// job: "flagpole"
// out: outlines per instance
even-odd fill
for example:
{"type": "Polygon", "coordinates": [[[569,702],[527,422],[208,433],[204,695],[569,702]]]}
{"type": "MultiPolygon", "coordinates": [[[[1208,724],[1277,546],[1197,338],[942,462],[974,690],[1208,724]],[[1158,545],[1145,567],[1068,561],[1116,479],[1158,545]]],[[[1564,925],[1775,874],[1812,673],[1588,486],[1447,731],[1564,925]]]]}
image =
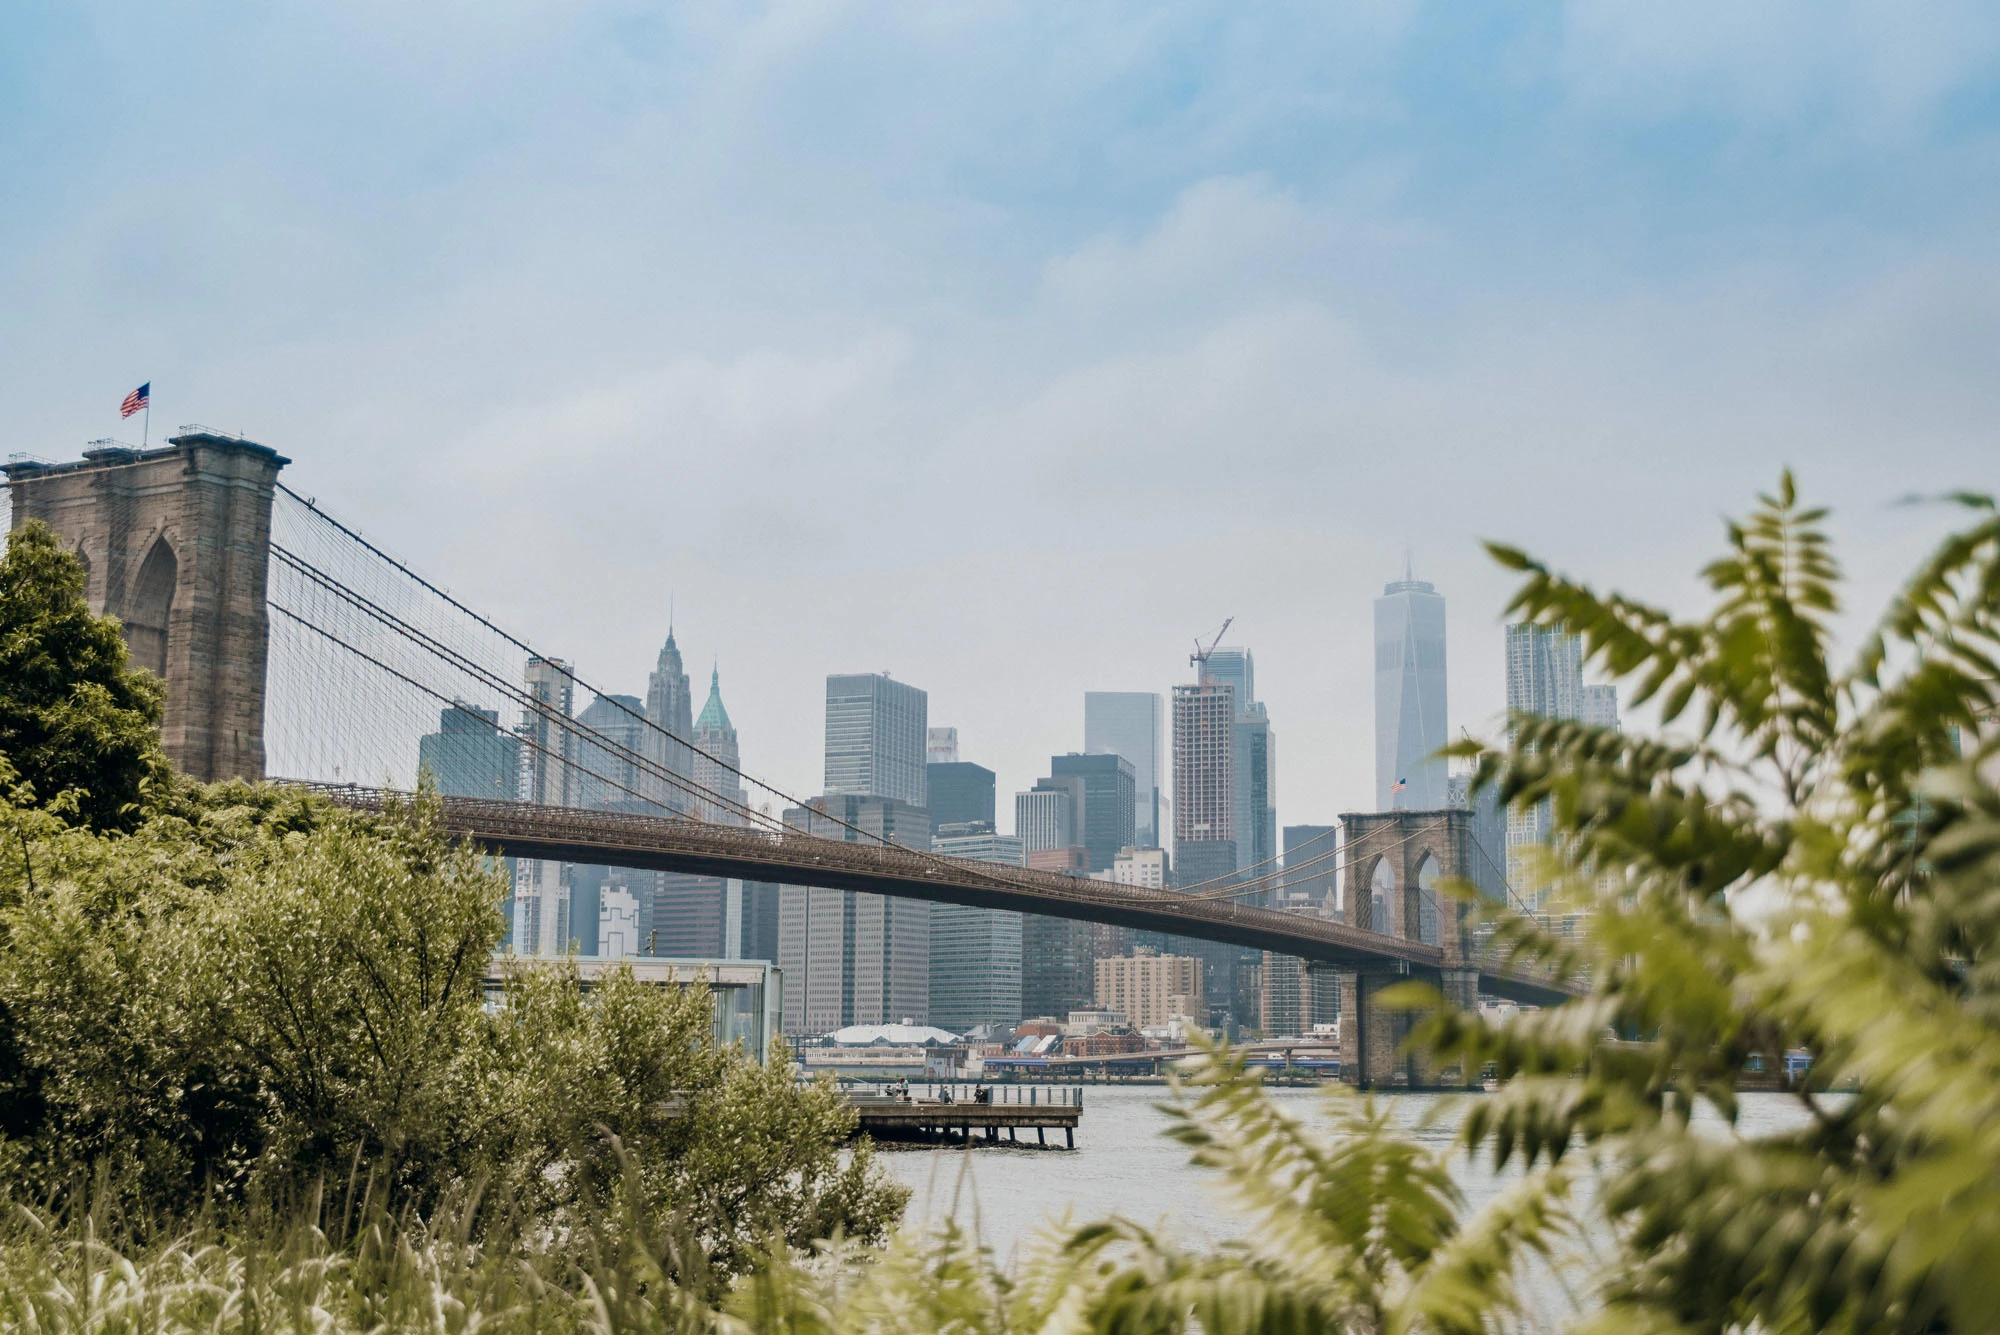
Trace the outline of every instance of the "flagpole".
{"type": "Polygon", "coordinates": [[[149,443],[150,415],[150,394],[148,392],[142,438],[142,451],[149,443]]]}

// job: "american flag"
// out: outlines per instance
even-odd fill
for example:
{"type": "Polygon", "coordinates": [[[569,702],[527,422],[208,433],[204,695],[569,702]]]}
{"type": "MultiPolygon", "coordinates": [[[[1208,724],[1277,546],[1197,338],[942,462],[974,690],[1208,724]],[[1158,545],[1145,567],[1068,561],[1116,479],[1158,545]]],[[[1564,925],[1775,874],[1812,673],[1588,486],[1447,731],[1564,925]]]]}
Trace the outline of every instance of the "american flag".
{"type": "Polygon", "coordinates": [[[124,397],[121,407],[121,418],[127,418],[149,407],[150,382],[146,382],[124,397]]]}
{"type": "Polygon", "coordinates": [[[1390,790],[1392,794],[1403,791],[1407,786],[1407,780],[1399,778],[1393,784],[1390,790]]]}

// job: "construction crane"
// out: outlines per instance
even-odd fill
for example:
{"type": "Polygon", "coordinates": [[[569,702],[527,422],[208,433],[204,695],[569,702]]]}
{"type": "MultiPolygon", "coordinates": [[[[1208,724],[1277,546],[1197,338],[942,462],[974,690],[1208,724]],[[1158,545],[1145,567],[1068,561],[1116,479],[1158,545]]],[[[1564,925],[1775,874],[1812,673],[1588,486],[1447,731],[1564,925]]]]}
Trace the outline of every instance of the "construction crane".
{"type": "Polygon", "coordinates": [[[1233,616],[1226,619],[1222,626],[1204,650],[1198,637],[1195,641],[1195,651],[1190,657],[1190,665],[1197,668],[1199,681],[1200,676],[1205,670],[1206,663],[1233,622],[1233,616]]]}

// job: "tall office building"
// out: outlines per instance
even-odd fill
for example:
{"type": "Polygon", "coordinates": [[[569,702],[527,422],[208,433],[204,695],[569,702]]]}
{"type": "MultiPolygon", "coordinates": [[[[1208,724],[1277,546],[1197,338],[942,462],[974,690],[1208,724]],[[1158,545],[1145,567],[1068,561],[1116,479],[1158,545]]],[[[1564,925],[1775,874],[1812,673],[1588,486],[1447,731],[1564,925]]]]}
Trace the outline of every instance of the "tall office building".
{"type": "Polygon", "coordinates": [[[1069,848],[1073,842],[1073,796],[1068,786],[1060,785],[1044,788],[1039,785],[1033,790],[1017,793],[1015,801],[1015,835],[1022,840],[1025,851],[1030,854],[1069,848]]]}
{"type": "MultiPolygon", "coordinates": [[[[1211,889],[1234,878],[1245,863],[1244,849],[1258,847],[1259,831],[1240,828],[1237,821],[1247,812],[1238,761],[1243,754],[1241,721],[1252,719],[1251,734],[1257,734],[1255,713],[1243,709],[1236,692],[1254,690],[1249,654],[1238,651],[1221,659],[1221,676],[1205,669],[1198,684],[1175,686],[1173,696],[1175,882],[1182,889],[1211,889]]],[[[1239,983],[1254,978],[1254,955],[1234,945],[1169,936],[1161,942],[1167,953],[1193,956],[1203,961],[1205,994],[1213,1021],[1228,1026],[1252,1014],[1239,1006],[1239,983]]],[[[1268,774],[1263,792],[1268,800],[1268,774]]]]}
{"type": "MultiPolygon", "coordinates": [[[[693,755],[687,744],[693,732],[691,688],[671,626],[649,679],[644,715],[653,726],[647,730],[645,754],[653,764],[685,779],[693,775],[693,755]]],[[[650,793],[673,812],[692,814],[696,806],[684,788],[654,776],[650,793]]]]}
{"type": "Polygon", "coordinates": [[[826,682],[825,756],[825,790],[827,794],[855,794],[892,798],[918,808],[926,802],[927,693],[881,674],[829,675],[826,682]]]}
{"type": "Polygon", "coordinates": [[[1092,924],[1028,913],[1021,918],[1022,942],[1021,1003],[1023,1016],[1064,1018],[1069,1011],[1090,1007],[1094,994],[1094,961],[1092,924]]]}
{"type": "MultiPolygon", "coordinates": [[[[528,700],[519,729],[522,745],[522,796],[529,802],[560,806],[573,805],[573,780],[564,758],[572,745],[569,718],[573,707],[574,679],[564,660],[531,657],[524,668],[524,687],[528,700]]],[[[570,935],[565,863],[525,858],[516,864],[513,940],[519,954],[551,956],[562,954],[570,935]]]]}
{"type": "Polygon", "coordinates": [[[1239,870],[1255,867],[1267,870],[1278,856],[1275,803],[1276,745],[1266,706],[1255,696],[1254,655],[1245,647],[1223,646],[1212,649],[1202,668],[1203,680],[1230,686],[1234,697],[1233,768],[1234,813],[1232,824],[1236,841],[1236,865],[1239,870]]]}
{"type": "Polygon", "coordinates": [[[691,731],[696,750],[692,756],[692,777],[700,795],[696,813],[702,819],[725,824],[744,824],[744,810],[750,801],[739,774],[741,765],[738,736],[720,696],[718,668],[712,670],[710,694],[691,731]]]}
{"type": "Polygon", "coordinates": [[[572,804],[593,809],[663,814],[648,780],[645,750],[650,729],[639,698],[627,695],[600,695],[578,715],[578,727],[571,739],[571,771],[572,804]]]}
{"type": "Polygon", "coordinates": [[[642,953],[658,957],[712,959],[729,957],[728,900],[731,886],[742,884],[719,877],[679,872],[658,872],[649,899],[642,953]]]}
{"type": "Polygon", "coordinates": [[[1094,873],[1110,870],[1120,851],[1135,844],[1134,768],[1126,758],[1114,753],[1090,755],[1073,753],[1052,757],[1049,779],[1042,782],[1065,785],[1072,794],[1070,840],[1088,850],[1088,869],[1094,873]]]}
{"type": "Polygon", "coordinates": [[[1235,698],[1233,686],[1207,679],[1198,684],[1175,686],[1172,697],[1175,860],[1184,885],[1236,870],[1235,698]]]}
{"type": "MultiPolygon", "coordinates": [[[[784,1030],[791,1036],[815,1037],[850,1024],[925,1022],[928,1014],[930,904],[862,892],[786,885],[779,889],[779,963],[785,977],[784,1030]]],[[[853,842],[884,840],[923,850],[931,846],[928,810],[894,798],[862,794],[828,794],[785,812],[785,824],[827,838],[853,842]]]]}
{"type": "Polygon", "coordinates": [[[1404,580],[1390,583],[1374,605],[1375,648],[1376,779],[1378,809],[1435,810],[1447,806],[1447,760],[1439,753],[1449,742],[1446,689],[1446,603],[1432,585],[1407,575],[1404,580]]]}
{"type": "Polygon", "coordinates": [[[1473,846],[1470,857],[1469,877],[1487,900],[1505,902],[1510,876],[1506,816],[1501,807],[1496,789],[1490,785],[1475,794],[1471,792],[1471,772],[1454,772],[1448,780],[1448,805],[1471,812],[1470,830],[1473,846]]]}
{"type": "Polygon", "coordinates": [[[1108,873],[1102,874],[1114,883],[1164,890],[1171,884],[1171,863],[1166,850],[1158,848],[1135,848],[1121,850],[1108,873]]]}
{"type": "MultiPolygon", "coordinates": [[[[1517,622],[1506,627],[1507,667],[1507,703],[1510,715],[1529,715],[1552,720],[1579,720],[1599,727],[1616,728],[1619,724],[1616,687],[1584,683],[1581,638],[1562,629],[1517,622]]],[[[1506,812],[1507,881],[1531,904],[1538,904],[1546,890],[1532,873],[1530,850],[1548,841],[1551,817],[1546,801],[1528,810],[1506,812]]]]}
{"type": "MultiPolygon", "coordinates": [[[[960,1034],[981,1025],[1012,1026],[1022,1018],[1023,918],[1019,913],[943,903],[931,904],[930,951],[930,1023],[960,1034]]],[[[996,835],[988,821],[980,832],[941,836],[933,840],[934,853],[1016,867],[1025,866],[1025,851],[1019,837],[996,835]]]]}
{"type": "Polygon", "coordinates": [[[1115,754],[1123,757],[1133,766],[1135,794],[1134,844],[1139,847],[1163,847],[1170,832],[1171,795],[1162,792],[1166,775],[1165,754],[1162,749],[1162,697],[1156,692],[1085,692],[1085,752],[1093,754],[1115,754]]]}
{"type": "MultiPolygon", "coordinates": [[[[645,953],[666,957],[775,959],[775,939],[761,956],[746,932],[754,934],[761,911],[763,924],[776,931],[775,888],[736,879],[664,872],[658,878],[645,953]]],[[[724,824],[745,824],[749,797],[741,781],[739,738],[720,695],[719,668],[712,668],[710,693],[688,736],[694,745],[686,751],[695,792],[686,795],[686,810],[699,819],[724,824]]],[[[678,698],[670,674],[663,684],[670,698],[678,698]]]]}
{"type": "MultiPolygon", "coordinates": [[[[1060,1016],[1089,1002],[1093,936],[1089,925],[1031,914],[1022,916],[1022,960],[1021,1004],[1023,1016],[1060,1016]]],[[[1030,868],[1082,875],[1089,871],[1090,853],[1078,842],[1083,802],[1082,778],[1040,779],[1033,790],[1017,793],[1015,803],[1015,830],[1030,868]]]]}
{"type": "Polygon", "coordinates": [[[1580,721],[1595,726],[1615,729],[1620,727],[1620,718],[1617,700],[1617,689],[1614,684],[1584,685],[1579,714],[1580,721]]]}
{"type": "Polygon", "coordinates": [[[726,934],[732,947],[724,953],[730,958],[767,961],[776,965],[780,956],[780,915],[782,904],[782,886],[771,883],[732,880],[728,884],[733,898],[726,903],[727,913],[726,934]]]}
{"type": "MultiPolygon", "coordinates": [[[[779,890],[779,964],[785,975],[784,1021],[787,1034],[812,1037],[854,1023],[887,1023],[928,1018],[929,904],[852,891],[786,886],[779,890]]],[[[826,837],[851,841],[877,838],[928,849],[931,823],[926,801],[927,696],[923,691],[880,674],[835,674],[826,678],[825,795],[785,814],[786,823],[826,837]]]]}
{"type": "Polygon", "coordinates": [[[1272,1037],[1304,1036],[1313,1032],[1315,1026],[1333,1024],[1339,1019],[1339,974],[1332,968],[1313,966],[1296,957],[1263,952],[1259,981],[1259,1028],[1272,1037]]]}
{"type": "MultiPolygon", "coordinates": [[[[498,711],[475,708],[460,701],[441,712],[439,732],[422,736],[419,742],[419,772],[427,775],[441,795],[509,800],[518,798],[521,779],[521,739],[500,728],[498,711]]],[[[504,952],[514,946],[513,886],[519,873],[515,858],[503,858],[494,863],[507,878],[508,900],[501,906],[507,927],[500,946],[504,952]]]]}
{"type": "Polygon", "coordinates": [[[573,707],[575,681],[565,660],[529,658],[524,675],[525,693],[529,698],[520,729],[524,748],[525,800],[544,805],[572,805],[572,779],[563,759],[570,746],[570,717],[573,707]]]}
{"type": "MultiPolygon", "coordinates": [[[[590,808],[648,814],[664,814],[648,776],[644,756],[649,728],[640,700],[628,695],[601,695],[578,715],[579,730],[572,736],[574,805],[590,808]]],[[[642,952],[661,873],[596,865],[572,864],[567,867],[568,891],[567,933],[563,944],[584,956],[642,952]],[[606,916],[616,921],[615,941],[605,940],[606,916]]]]}
{"type": "Polygon", "coordinates": [[[996,818],[996,777],[993,771],[971,762],[933,760],[926,765],[927,799],[935,834],[942,826],[984,822],[989,828],[994,826],[996,818]]]}
{"type": "Polygon", "coordinates": [[[419,769],[433,781],[442,795],[515,800],[521,777],[521,740],[500,728],[498,712],[458,703],[441,711],[439,732],[422,736],[419,743],[419,769]]]}
{"type": "Polygon", "coordinates": [[[1177,1017],[1186,1016],[1205,1022],[1207,1011],[1202,995],[1202,970],[1200,961],[1190,957],[1159,954],[1142,947],[1127,956],[1104,958],[1095,961],[1094,1001],[1099,1007],[1124,1013],[1135,1028],[1151,1029],[1165,1026],[1177,1017]]]}
{"type": "Polygon", "coordinates": [[[1338,825],[1296,825],[1283,828],[1283,869],[1279,907],[1309,906],[1313,910],[1330,912],[1338,907],[1338,872],[1339,858],[1338,825]]]}
{"type": "MultiPolygon", "coordinates": [[[[926,1020],[928,1012],[930,906],[924,902],[850,891],[784,885],[779,892],[778,954],[786,981],[784,1011],[786,1032],[796,1036],[819,1035],[849,1024],[926,1020]]],[[[826,680],[825,795],[785,814],[786,823],[832,838],[857,841],[872,837],[928,849],[931,821],[927,806],[927,696],[923,691],[880,674],[834,674],[826,680]]]]}

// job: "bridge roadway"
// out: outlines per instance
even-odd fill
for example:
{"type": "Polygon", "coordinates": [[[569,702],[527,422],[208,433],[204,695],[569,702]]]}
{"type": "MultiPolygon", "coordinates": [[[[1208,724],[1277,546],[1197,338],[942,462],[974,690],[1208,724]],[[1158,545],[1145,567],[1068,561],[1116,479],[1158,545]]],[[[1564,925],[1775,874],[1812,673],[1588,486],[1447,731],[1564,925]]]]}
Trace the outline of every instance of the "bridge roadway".
{"type": "MultiPolygon", "coordinates": [[[[1087,921],[1215,941],[1282,954],[1345,970],[1401,966],[1427,970],[1445,967],[1444,951],[1437,946],[1356,928],[1342,922],[1161,890],[954,858],[909,849],[671,818],[479,798],[440,797],[442,823],[451,834],[507,856],[687,873],[771,883],[841,889],[1087,921]]],[[[1491,959],[1478,959],[1480,992],[1528,1004],[1555,1005],[1571,994],[1491,959]]],[[[409,801],[409,794],[355,786],[303,784],[350,808],[378,810],[388,801],[409,801]]]]}

